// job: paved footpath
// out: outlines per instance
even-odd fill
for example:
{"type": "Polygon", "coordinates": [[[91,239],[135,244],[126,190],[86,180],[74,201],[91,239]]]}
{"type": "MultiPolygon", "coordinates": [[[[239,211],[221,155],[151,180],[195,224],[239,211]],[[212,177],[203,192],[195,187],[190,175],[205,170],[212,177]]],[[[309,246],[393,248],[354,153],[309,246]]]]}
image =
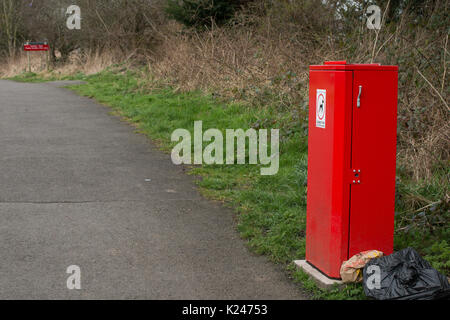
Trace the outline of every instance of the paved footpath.
{"type": "Polygon", "coordinates": [[[249,252],[237,233],[232,212],[219,204],[202,198],[195,188],[193,178],[184,174],[182,168],[172,164],[170,156],[157,150],[147,138],[134,132],[134,128],[109,114],[110,109],[60,87],[61,83],[32,84],[0,81],[0,299],[300,299],[305,298],[279,267],[249,252]],[[74,264],[81,268],[81,290],[68,290],[66,268],[74,264]]]}

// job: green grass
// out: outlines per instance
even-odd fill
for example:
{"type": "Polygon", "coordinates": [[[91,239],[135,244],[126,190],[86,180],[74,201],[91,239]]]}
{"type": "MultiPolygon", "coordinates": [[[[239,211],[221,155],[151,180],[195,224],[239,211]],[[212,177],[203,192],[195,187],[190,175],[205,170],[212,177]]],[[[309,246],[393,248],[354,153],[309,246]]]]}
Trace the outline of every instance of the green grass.
{"type": "MultiPolygon", "coordinates": [[[[237,211],[238,228],[242,236],[254,252],[265,255],[275,263],[283,265],[290,276],[305,290],[311,294],[311,298],[322,299],[365,299],[361,284],[351,284],[340,290],[336,288],[330,291],[321,290],[302,272],[295,269],[292,264],[292,260],[304,258],[305,252],[306,193],[307,159],[307,135],[296,116],[287,111],[268,105],[256,107],[234,102],[221,102],[209,95],[199,92],[177,93],[170,88],[164,87],[150,91],[146,87],[150,80],[144,74],[122,70],[122,74],[108,70],[92,76],[77,75],[77,79],[81,78],[88,83],[71,87],[79,94],[94,98],[99,102],[112,107],[113,112],[136,124],[139,131],[152,138],[163,150],[168,151],[176,144],[170,141],[171,133],[178,128],[188,129],[192,134],[194,121],[203,120],[203,130],[208,128],[227,129],[258,127],[269,128],[273,127],[280,128],[280,168],[278,174],[271,176],[261,176],[259,170],[259,165],[214,165],[192,166],[189,173],[203,177],[198,182],[201,192],[207,197],[219,200],[237,211]]],[[[412,224],[410,230],[395,233],[395,250],[411,246],[415,248],[440,271],[449,274],[449,230],[440,224],[428,230],[420,225],[412,224]]],[[[405,197],[418,196],[437,201],[445,196],[446,184],[442,185],[442,176],[438,176],[434,181],[415,184],[402,177],[397,187],[399,194],[397,201],[397,211],[402,212],[396,216],[396,225],[403,227],[410,214],[411,208],[405,197]]],[[[433,212],[441,218],[448,219],[448,209],[444,204],[433,212]]],[[[22,80],[38,81],[36,76],[26,75],[22,80]]]]}
{"type": "Polygon", "coordinates": [[[78,73],[74,75],[64,75],[64,76],[60,74],[52,72],[47,74],[46,73],[44,77],[40,74],[39,74],[32,72],[26,72],[7,79],[19,82],[39,83],[51,81],[64,80],[83,80],[87,77],[84,74],[80,73],[78,73]]]}
{"type": "Polygon", "coordinates": [[[55,80],[57,79],[49,78],[43,78],[38,75],[38,74],[31,72],[26,72],[19,75],[9,78],[7,79],[19,82],[26,82],[37,83],[55,80]]]}

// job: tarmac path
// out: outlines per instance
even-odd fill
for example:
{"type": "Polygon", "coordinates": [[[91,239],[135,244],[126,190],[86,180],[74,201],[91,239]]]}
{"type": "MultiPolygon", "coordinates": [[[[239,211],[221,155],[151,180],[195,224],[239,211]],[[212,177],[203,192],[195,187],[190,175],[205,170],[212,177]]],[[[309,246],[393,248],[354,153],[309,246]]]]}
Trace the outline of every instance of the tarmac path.
{"type": "Polygon", "coordinates": [[[60,87],[63,83],[19,83],[1,80],[0,85],[0,299],[301,299],[305,297],[280,268],[261,257],[250,253],[237,233],[232,212],[219,204],[201,197],[194,185],[194,178],[183,173],[183,168],[172,164],[170,156],[159,151],[145,136],[134,133],[134,128],[109,114],[110,109],[60,87]],[[81,270],[81,290],[67,289],[67,267],[77,265],[81,270]]]}

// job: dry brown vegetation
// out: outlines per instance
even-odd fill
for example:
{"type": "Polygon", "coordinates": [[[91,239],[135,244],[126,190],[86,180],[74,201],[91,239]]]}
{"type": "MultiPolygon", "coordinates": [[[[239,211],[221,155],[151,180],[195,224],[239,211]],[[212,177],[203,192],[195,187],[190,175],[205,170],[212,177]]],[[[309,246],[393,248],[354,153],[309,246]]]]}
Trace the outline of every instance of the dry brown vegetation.
{"type": "MultiPolygon", "coordinates": [[[[84,53],[79,52],[75,52],[71,54],[67,63],[52,66],[50,72],[47,71],[46,64],[46,53],[37,52],[30,55],[30,62],[31,72],[39,74],[44,78],[59,75],[72,75],[78,73],[82,73],[87,75],[94,74],[101,71],[115,63],[122,60],[120,55],[107,52],[100,52],[97,50],[90,50],[84,53]]],[[[26,53],[21,53],[12,58],[6,58],[4,63],[0,65],[0,75],[3,77],[12,77],[28,71],[28,61],[26,53]]],[[[60,56],[58,52],[56,56],[60,56]]]]}
{"type": "MultiPolygon", "coordinates": [[[[174,23],[166,30],[163,43],[158,47],[156,56],[149,56],[148,67],[152,74],[183,90],[201,89],[213,92],[217,95],[246,101],[254,105],[277,104],[281,108],[297,109],[305,116],[304,109],[307,103],[308,65],[319,64],[326,60],[346,60],[353,63],[367,63],[374,62],[399,65],[399,109],[398,161],[402,171],[416,181],[431,179],[436,171],[448,168],[450,143],[447,70],[449,61],[447,24],[440,19],[447,17],[448,3],[437,1],[429,10],[427,21],[411,26],[414,17],[407,12],[403,13],[399,21],[386,24],[386,15],[380,32],[366,29],[365,21],[351,15],[341,22],[332,19],[334,12],[330,11],[325,14],[316,12],[309,2],[296,1],[272,7],[266,15],[261,15],[262,7],[251,8],[237,16],[232,27],[218,28],[202,32],[182,30],[174,23]]],[[[442,183],[448,184],[448,176],[444,174],[442,183]]]]}
{"type": "MultiPolygon", "coordinates": [[[[449,145],[448,66],[449,57],[448,30],[448,2],[435,0],[425,6],[421,15],[405,10],[396,21],[389,18],[389,9],[384,11],[381,31],[368,30],[360,11],[341,12],[341,18],[336,18],[336,8],[332,6],[319,12],[314,1],[277,1],[268,6],[266,1],[257,1],[238,13],[229,25],[200,31],[186,28],[175,22],[161,18],[161,13],[155,14],[158,19],[150,26],[152,40],[151,45],[146,42],[127,43],[127,50],[121,49],[113,53],[105,48],[86,50],[73,55],[69,62],[56,67],[56,71],[63,74],[78,72],[89,73],[97,72],[114,63],[126,60],[131,65],[142,65],[143,60],[148,70],[147,77],[169,85],[179,90],[200,90],[209,92],[224,99],[236,99],[258,107],[270,104],[279,106],[281,112],[297,113],[302,117],[306,116],[308,79],[308,65],[319,64],[326,60],[346,60],[353,63],[364,63],[375,62],[399,65],[399,105],[398,158],[399,168],[403,175],[417,181],[429,180],[438,175],[443,185],[448,188],[449,145]]],[[[0,72],[8,76],[23,71],[25,62],[23,56],[15,63],[8,63],[0,72]]],[[[142,19],[152,20],[144,15],[142,19]]]]}

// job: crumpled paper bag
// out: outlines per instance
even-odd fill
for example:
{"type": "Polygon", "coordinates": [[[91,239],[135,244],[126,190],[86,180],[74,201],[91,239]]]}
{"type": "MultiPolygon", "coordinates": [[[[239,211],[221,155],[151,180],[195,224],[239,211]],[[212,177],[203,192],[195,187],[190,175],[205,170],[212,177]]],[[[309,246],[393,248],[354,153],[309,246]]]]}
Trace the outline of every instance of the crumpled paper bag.
{"type": "Polygon", "coordinates": [[[364,251],[357,254],[353,256],[348,260],[343,262],[341,266],[340,273],[343,283],[357,282],[361,282],[363,278],[362,270],[369,260],[383,256],[383,252],[375,250],[367,250],[369,251],[364,251]]]}

